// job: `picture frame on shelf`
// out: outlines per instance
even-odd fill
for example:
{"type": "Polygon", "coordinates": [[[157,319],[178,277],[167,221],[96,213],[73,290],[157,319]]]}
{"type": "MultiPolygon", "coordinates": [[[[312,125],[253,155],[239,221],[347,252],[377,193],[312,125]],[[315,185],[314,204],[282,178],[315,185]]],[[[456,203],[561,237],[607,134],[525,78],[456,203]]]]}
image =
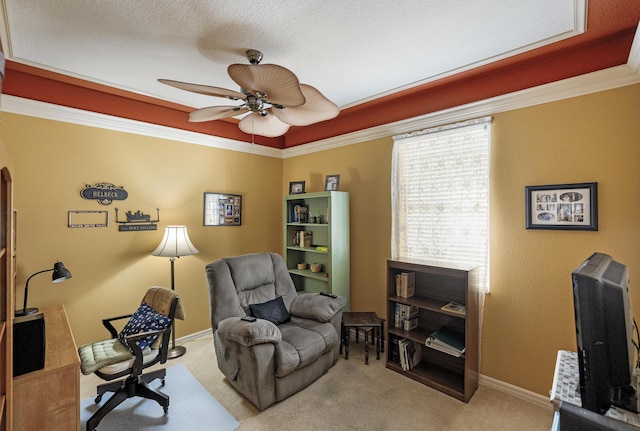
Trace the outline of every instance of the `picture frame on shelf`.
{"type": "Polygon", "coordinates": [[[525,186],[526,229],[573,230],[598,231],[597,182],[550,185],[525,186]]]}
{"type": "Polygon", "coordinates": [[[242,195],[216,192],[204,192],[204,198],[203,221],[203,226],[240,226],[242,222],[242,195]]]}
{"type": "Polygon", "coordinates": [[[339,189],[339,185],[340,175],[338,174],[334,174],[332,175],[327,175],[325,181],[325,191],[336,191],[339,189]]]}
{"type": "Polygon", "coordinates": [[[305,181],[292,181],[294,182],[290,182],[289,190],[289,194],[292,195],[297,194],[301,194],[305,193],[305,181]]]}

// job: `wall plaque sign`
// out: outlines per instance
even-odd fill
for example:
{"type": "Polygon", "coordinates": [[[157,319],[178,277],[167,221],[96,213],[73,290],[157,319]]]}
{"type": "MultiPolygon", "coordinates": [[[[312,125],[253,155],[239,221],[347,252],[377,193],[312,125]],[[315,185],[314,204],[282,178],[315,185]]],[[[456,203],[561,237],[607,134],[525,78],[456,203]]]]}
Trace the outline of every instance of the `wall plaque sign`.
{"type": "Polygon", "coordinates": [[[68,213],[68,228],[73,228],[105,227],[109,226],[109,216],[108,211],[70,210],[68,213]]]}
{"type": "Polygon", "coordinates": [[[118,213],[119,209],[115,207],[116,218],[116,222],[120,224],[119,231],[140,231],[157,230],[157,223],[159,220],[159,208],[156,208],[157,212],[157,216],[156,220],[151,220],[151,216],[149,214],[145,214],[139,210],[134,212],[128,210],[125,214],[126,218],[125,220],[119,220],[118,213]]]}
{"type": "Polygon", "coordinates": [[[109,205],[115,200],[124,200],[128,198],[128,193],[123,186],[116,186],[113,184],[104,182],[91,185],[87,184],[80,192],[81,196],[85,199],[92,200],[97,200],[102,205],[109,205]]]}

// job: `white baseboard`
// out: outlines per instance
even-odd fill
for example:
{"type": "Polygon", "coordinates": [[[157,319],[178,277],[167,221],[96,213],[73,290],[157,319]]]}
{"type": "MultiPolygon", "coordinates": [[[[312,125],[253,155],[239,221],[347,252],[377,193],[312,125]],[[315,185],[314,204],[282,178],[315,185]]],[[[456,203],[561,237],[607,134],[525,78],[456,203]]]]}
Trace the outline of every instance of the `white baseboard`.
{"type": "Polygon", "coordinates": [[[212,334],[211,330],[213,329],[209,328],[190,334],[177,338],[176,337],[176,342],[183,342],[188,341],[206,336],[212,334]]]}
{"type": "MultiPolygon", "coordinates": [[[[547,408],[551,411],[553,408],[549,398],[533,392],[524,389],[498,380],[484,375],[479,375],[479,385],[492,389],[537,405],[542,407],[547,408]]],[[[177,338],[176,341],[183,342],[211,335],[211,327],[203,330],[177,338]]]]}
{"type": "Polygon", "coordinates": [[[550,411],[554,409],[549,398],[544,396],[507,383],[498,380],[484,375],[479,375],[479,385],[492,389],[537,405],[541,407],[548,408],[550,411]]]}

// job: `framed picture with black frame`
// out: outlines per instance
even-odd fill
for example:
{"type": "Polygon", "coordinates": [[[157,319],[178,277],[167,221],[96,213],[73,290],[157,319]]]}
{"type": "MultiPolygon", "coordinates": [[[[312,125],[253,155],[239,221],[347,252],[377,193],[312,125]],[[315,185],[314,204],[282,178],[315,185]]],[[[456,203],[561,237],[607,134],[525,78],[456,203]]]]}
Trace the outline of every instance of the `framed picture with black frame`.
{"type": "Polygon", "coordinates": [[[336,174],[332,175],[327,175],[325,181],[325,191],[337,191],[339,187],[339,185],[340,175],[336,174]]]}
{"type": "Polygon", "coordinates": [[[204,197],[203,226],[240,226],[242,221],[242,196],[237,194],[222,193],[214,192],[205,192],[204,197]]]}
{"type": "Polygon", "coordinates": [[[293,181],[295,182],[290,182],[289,193],[291,195],[297,194],[301,194],[305,193],[305,181],[293,181]]]}
{"type": "Polygon", "coordinates": [[[530,186],[525,186],[526,229],[575,230],[598,231],[597,182],[584,183],[530,186]]]}

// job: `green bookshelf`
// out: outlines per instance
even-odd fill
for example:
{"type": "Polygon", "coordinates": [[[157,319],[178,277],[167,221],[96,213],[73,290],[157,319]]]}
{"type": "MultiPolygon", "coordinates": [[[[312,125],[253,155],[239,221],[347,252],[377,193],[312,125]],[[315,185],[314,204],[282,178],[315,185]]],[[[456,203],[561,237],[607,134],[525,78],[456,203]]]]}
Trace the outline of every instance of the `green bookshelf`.
{"type": "Polygon", "coordinates": [[[349,192],[327,191],[323,192],[288,195],[284,197],[284,251],[283,256],[298,292],[328,292],[345,297],[347,301],[344,311],[350,311],[350,240],[349,217],[349,192]],[[300,244],[301,231],[311,233],[311,244],[300,244]],[[313,262],[322,265],[321,272],[312,272],[310,267],[313,262]],[[302,269],[298,268],[299,263],[306,263],[308,268],[302,269]]]}

